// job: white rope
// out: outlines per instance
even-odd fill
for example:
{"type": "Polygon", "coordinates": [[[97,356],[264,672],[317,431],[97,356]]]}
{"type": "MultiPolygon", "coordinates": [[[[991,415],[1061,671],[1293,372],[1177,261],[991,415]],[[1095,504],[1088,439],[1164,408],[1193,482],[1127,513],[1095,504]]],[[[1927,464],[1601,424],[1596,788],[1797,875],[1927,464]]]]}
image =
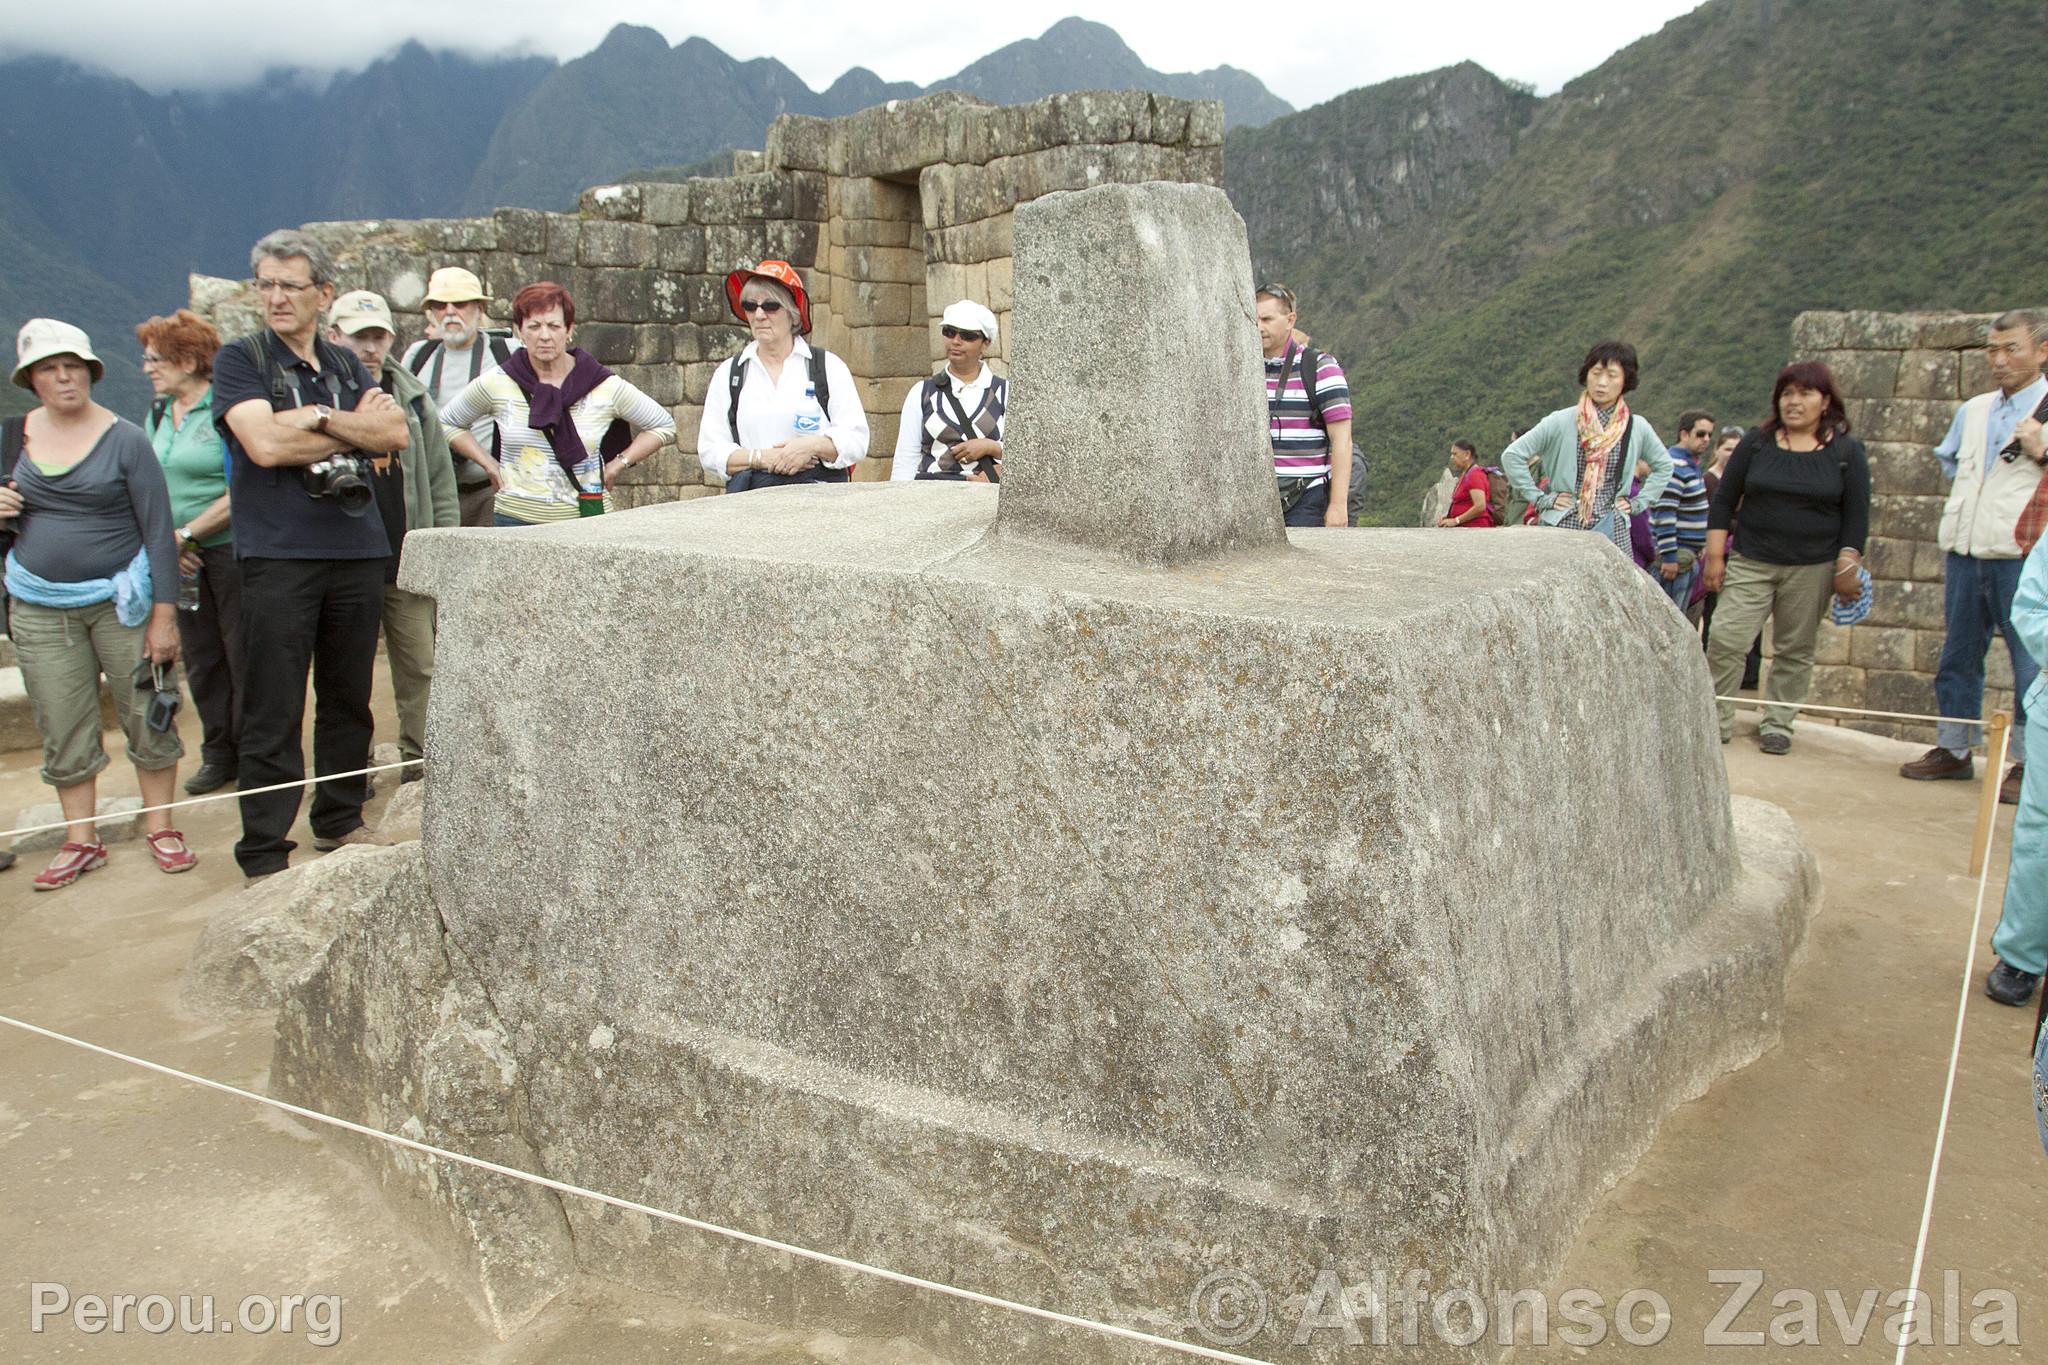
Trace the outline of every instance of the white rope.
{"type": "MultiPolygon", "coordinates": [[[[1988,850],[1979,876],[1951,1052],[1910,1277],[1904,1314],[1894,1365],[1904,1364],[1912,1337],[1915,1308],[1921,1280],[1960,1061],[1967,1011],[1976,984],[1975,979],[1978,940],[1992,862],[1988,850]]],[[[2001,732],[1993,773],[2002,770],[2007,753],[2009,732],[2001,732]]]]}
{"type": "Polygon", "coordinates": [[[1716,696],[1714,700],[1742,706],[1760,708],[1779,708],[1878,718],[1950,724],[1988,728],[1990,722],[1979,719],[1925,715],[1801,703],[1780,702],[1762,698],[1716,696]]]}
{"type": "Polygon", "coordinates": [[[324,775],[252,789],[214,794],[108,814],[94,814],[80,821],[62,820],[0,832],[0,839],[55,829],[63,829],[74,823],[115,823],[132,819],[144,814],[224,800],[232,800],[251,795],[309,786],[324,782],[424,765],[424,758],[364,768],[350,772],[324,775]]]}
{"type": "Polygon", "coordinates": [[[0,1024],[322,1124],[547,1189],[839,1269],[991,1307],[1187,1355],[1239,1365],[1270,1365],[1257,1359],[1079,1317],[890,1270],[688,1217],[386,1132],[120,1052],[1,1014],[0,1024]]]}

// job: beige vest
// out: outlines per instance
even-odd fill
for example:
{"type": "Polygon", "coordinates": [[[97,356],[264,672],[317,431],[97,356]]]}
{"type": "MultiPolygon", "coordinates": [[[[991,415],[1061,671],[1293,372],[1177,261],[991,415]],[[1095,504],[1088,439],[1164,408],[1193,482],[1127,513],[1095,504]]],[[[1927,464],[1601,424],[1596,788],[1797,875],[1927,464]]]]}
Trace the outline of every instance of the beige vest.
{"type": "Polygon", "coordinates": [[[2023,553],[2016,539],[2017,522],[2043,475],[2041,467],[2024,458],[2009,463],[1994,457],[1988,479],[1984,474],[1984,458],[1991,408],[1999,395],[1988,393],[1971,398],[1964,406],[1957,470],[1939,525],[1937,541],[1944,551],[1985,559],[2018,559],[2023,553]]]}

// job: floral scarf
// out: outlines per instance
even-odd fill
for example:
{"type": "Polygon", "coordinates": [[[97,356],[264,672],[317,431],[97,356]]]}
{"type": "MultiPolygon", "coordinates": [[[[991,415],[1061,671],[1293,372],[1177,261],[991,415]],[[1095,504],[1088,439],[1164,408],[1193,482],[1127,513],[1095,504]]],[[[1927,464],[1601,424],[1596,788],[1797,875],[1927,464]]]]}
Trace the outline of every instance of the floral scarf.
{"type": "Polygon", "coordinates": [[[1592,525],[1594,499],[1602,483],[1608,461],[1615,453],[1629,430],[1631,413],[1624,398],[1618,400],[1605,423],[1588,395],[1582,394],[1577,413],[1577,435],[1581,459],[1578,498],[1579,520],[1588,525],[1592,525]]]}

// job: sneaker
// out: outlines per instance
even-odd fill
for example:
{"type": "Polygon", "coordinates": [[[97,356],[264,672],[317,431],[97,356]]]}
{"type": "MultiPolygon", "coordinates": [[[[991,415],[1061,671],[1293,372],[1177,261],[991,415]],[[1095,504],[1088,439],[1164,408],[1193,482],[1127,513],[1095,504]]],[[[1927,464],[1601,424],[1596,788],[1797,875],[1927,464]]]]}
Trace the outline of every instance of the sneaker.
{"type": "Polygon", "coordinates": [[[377,847],[389,847],[391,842],[378,835],[366,825],[360,825],[340,836],[316,836],[313,841],[316,850],[326,852],[350,845],[377,847]]]}
{"type": "Polygon", "coordinates": [[[1974,775],[1973,757],[1966,755],[1959,757],[1938,745],[1917,759],[1902,765],[1899,770],[1900,776],[1912,780],[1970,780],[1974,775]]]}
{"type": "Polygon", "coordinates": [[[2007,805],[2017,805],[2020,801],[2023,779],[2023,763],[2010,766],[2000,786],[1999,803],[2007,805]]]}
{"type": "Polygon", "coordinates": [[[235,781],[237,774],[235,768],[213,763],[204,763],[184,784],[184,791],[189,795],[195,796],[204,795],[222,788],[235,781]]]}
{"type": "Polygon", "coordinates": [[[1783,755],[1789,752],[1791,745],[1791,737],[1782,733],[1772,732],[1760,735],[1759,746],[1762,752],[1768,755],[1783,755]]]}
{"type": "Polygon", "coordinates": [[[89,844],[66,842],[48,866],[33,879],[32,886],[35,891],[49,891],[69,886],[85,873],[106,865],[107,854],[104,844],[96,842],[89,844]]]}
{"type": "Polygon", "coordinates": [[[2019,970],[2001,960],[1990,973],[1986,982],[1986,993],[1996,1002],[2010,1006],[2021,1006],[2027,1003],[2040,979],[2040,975],[2019,970]]]}

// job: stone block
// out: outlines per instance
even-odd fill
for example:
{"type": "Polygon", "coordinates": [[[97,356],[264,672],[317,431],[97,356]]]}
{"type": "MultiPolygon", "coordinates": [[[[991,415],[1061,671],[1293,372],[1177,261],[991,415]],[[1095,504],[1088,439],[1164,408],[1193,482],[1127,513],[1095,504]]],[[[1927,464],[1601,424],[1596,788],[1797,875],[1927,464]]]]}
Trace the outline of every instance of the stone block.
{"type": "Polygon", "coordinates": [[[1817,662],[1813,669],[1807,701],[1816,705],[1855,707],[1864,707],[1864,669],[1817,662]]]}
{"type": "Polygon", "coordinates": [[[1931,675],[1938,670],[1940,657],[1945,641],[1945,633],[1934,631],[1915,631],[1915,652],[1914,671],[1931,675]]]}
{"type": "Polygon", "coordinates": [[[1866,622],[1867,627],[1903,627],[1922,630],[1941,630],[1944,626],[1943,590],[1940,585],[1914,582],[1874,581],[1871,611],[1866,622]]]}
{"type": "Polygon", "coordinates": [[[925,260],[922,252],[908,249],[871,246],[849,246],[844,249],[847,269],[833,272],[851,280],[922,285],[925,281],[925,260]]]}
{"type": "Polygon", "coordinates": [[[1911,672],[1915,668],[1914,649],[1914,632],[1909,629],[1876,627],[1865,625],[1852,630],[1850,645],[1850,662],[1859,668],[1911,672]]]}
{"type": "Polygon", "coordinates": [[[1915,542],[1913,577],[1917,580],[1934,584],[1942,584],[1945,580],[1946,554],[1932,539],[1915,542]]]}
{"type": "MultiPolygon", "coordinates": [[[[141,835],[139,814],[142,804],[140,797],[99,797],[95,805],[96,835],[101,843],[110,845],[138,841],[141,835]]],[[[40,830],[16,836],[10,846],[17,855],[57,851],[65,843],[67,831],[62,828],[40,830]]],[[[61,805],[55,801],[29,806],[18,812],[13,823],[16,828],[48,824],[65,818],[61,805]]]]}
{"type": "Polygon", "coordinates": [[[922,234],[916,224],[889,220],[851,219],[835,221],[834,226],[834,242],[849,246],[874,246],[922,249],[922,234]]]}
{"type": "Polygon", "coordinates": [[[691,181],[679,183],[650,183],[642,186],[642,222],[664,227],[684,225],[693,221],[691,181]]]}
{"type": "MultiPolygon", "coordinates": [[[[684,403],[673,407],[672,412],[677,428],[676,446],[679,451],[689,456],[692,464],[696,464],[695,454],[698,445],[703,415],[703,406],[684,403]]],[[[684,482],[701,481],[702,472],[699,464],[695,478],[684,482]]]]}
{"type": "MultiPolygon", "coordinates": [[[[1816,639],[1815,662],[1819,665],[1840,665],[1849,663],[1852,636],[1858,628],[1839,627],[1824,619],[1821,623],[1816,639]]],[[[1424,520],[1419,524],[1433,527],[1436,517],[1430,514],[1447,503],[1449,491],[1442,488],[1443,479],[1439,479],[1438,498],[1435,508],[1425,505],[1424,520]]]]}
{"type": "MultiPolygon", "coordinates": [[[[1794,353],[1803,356],[1817,356],[1824,352],[1832,352],[1842,347],[1845,330],[1846,315],[1840,312],[1811,310],[1796,315],[1791,326],[1791,345],[1794,353]]],[[[1832,363],[1833,355],[1824,357],[1832,363]]]]}
{"type": "Polygon", "coordinates": [[[762,173],[768,169],[765,155],[762,151],[750,149],[735,149],[732,153],[732,167],[734,175],[749,175],[762,173]]]}
{"type": "Polygon", "coordinates": [[[680,362],[720,359],[737,353],[746,343],[747,335],[743,329],[730,325],[722,326],[691,324],[677,324],[671,330],[673,341],[673,360],[680,362]]]}
{"type": "Polygon", "coordinates": [[[724,225],[789,218],[794,210],[793,188],[788,176],[778,173],[759,173],[715,179],[699,179],[688,182],[692,191],[692,211],[694,220],[705,225],[724,225]]]}
{"type": "Polygon", "coordinates": [[[623,221],[639,221],[642,216],[642,198],[643,186],[639,184],[613,184],[592,187],[583,191],[579,200],[579,211],[585,219],[623,221]]]}
{"type": "Polygon", "coordinates": [[[634,348],[630,361],[644,365],[665,365],[675,360],[675,337],[676,325],[663,323],[642,326],[634,329],[634,348]]]}
{"type": "Polygon", "coordinates": [[[469,219],[436,219],[420,220],[415,226],[415,234],[423,250],[436,255],[448,252],[478,253],[499,249],[497,224],[494,218],[473,218],[469,219]]]}
{"type": "Polygon", "coordinates": [[[706,245],[704,228],[694,225],[675,225],[658,229],[655,261],[658,268],[665,272],[681,274],[697,274],[706,270],[706,245]]]}
{"type": "Polygon", "coordinates": [[[939,324],[938,314],[951,303],[961,299],[968,299],[992,307],[988,301],[989,289],[987,267],[982,263],[966,264],[939,262],[929,266],[925,277],[926,295],[933,333],[933,343],[937,344],[936,328],[939,324]]]}
{"type": "Polygon", "coordinates": [[[1191,183],[1222,187],[1225,178],[1224,149],[1219,145],[1186,148],[1183,156],[1184,178],[1191,183]]]}
{"type": "Polygon", "coordinates": [[[1946,498],[1948,485],[1931,447],[1925,444],[1866,440],[1865,448],[1871,471],[1873,495],[1946,498]]]}
{"type": "Polygon", "coordinates": [[[613,368],[634,362],[637,354],[639,333],[643,330],[660,330],[653,328],[643,328],[624,323],[579,321],[575,334],[575,342],[601,363],[613,368]]]}
{"type": "Polygon", "coordinates": [[[375,828],[378,837],[393,845],[419,839],[422,835],[424,791],[425,778],[412,782],[398,784],[391,792],[378,816],[375,828]]]}
{"type": "MultiPolygon", "coordinates": [[[[424,300],[428,269],[416,252],[395,246],[371,245],[364,247],[360,258],[367,280],[366,287],[380,293],[395,310],[418,310],[424,300]]],[[[470,264],[465,261],[444,259],[440,264],[470,264]]]]}
{"type": "Polygon", "coordinates": [[[1217,100],[1202,100],[1190,102],[1186,142],[1189,147],[1222,147],[1224,138],[1225,118],[1223,104],[1217,100]]]}
{"type": "Polygon", "coordinates": [[[927,327],[920,324],[915,326],[882,327],[878,326],[860,328],[854,331],[845,357],[849,366],[857,377],[876,378],[927,374],[932,366],[927,327]]]}
{"type": "Polygon", "coordinates": [[[1961,392],[1965,398],[1989,391],[1996,387],[1990,371],[1988,359],[1980,348],[1960,352],[1961,376],[1961,392]]]}
{"type": "Polygon", "coordinates": [[[1953,350],[1923,350],[1905,351],[1899,362],[1895,393],[1900,397],[1941,401],[1952,408],[1960,396],[1960,356],[1953,350]]]}
{"type": "Polygon", "coordinates": [[[822,237],[822,227],[819,223],[793,220],[782,220],[765,224],[763,252],[767,258],[784,260],[801,269],[812,268],[818,260],[822,237]]]}
{"type": "Polygon", "coordinates": [[[1873,533],[1896,538],[1924,541],[1934,541],[1945,499],[1931,496],[1872,495],[1870,525],[1873,533]]]}
{"type": "Polygon", "coordinates": [[[498,248],[504,251],[527,255],[538,255],[545,251],[547,239],[546,215],[538,210],[526,208],[501,208],[494,211],[493,218],[497,225],[498,248]]]}
{"type": "Polygon", "coordinates": [[[1852,310],[1843,314],[1842,347],[1854,350],[1906,350],[1918,344],[1919,328],[1917,319],[1912,315],[1860,310],[1852,310]]]}
{"type": "Polygon", "coordinates": [[[621,477],[621,483],[642,484],[677,485],[701,482],[702,470],[694,450],[695,436],[693,431],[688,448],[667,446],[660,449],[638,466],[621,477]]]}
{"type": "Polygon", "coordinates": [[[1916,542],[1875,535],[1868,537],[1864,550],[1864,563],[1874,579],[1910,579],[1914,577],[1913,564],[1916,542]]]}
{"type": "Polygon", "coordinates": [[[1975,350],[1985,346],[1992,314],[1950,312],[1946,313],[1926,313],[1914,315],[1917,326],[1915,345],[1923,349],[1956,351],[1975,350]]]}
{"type": "Polygon", "coordinates": [[[1838,392],[1846,399],[1887,399],[1895,394],[1901,352],[1861,350],[1857,351],[1837,351],[1827,357],[1827,364],[1835,378],[1838,392]]]}
{"type": "Polygon", "coordinates": [[[871,455],[856,466],[852,475],[852,481],[859,483],[886,483],[892,476],[894,461],[893,456],[883,456],[879,457],[871,455]]]}
{"type": "MultiPolygon", "coordinates": [[[[944,164],[926,167],[920,174],[920,198],[923,224],[928,229],[985,218],[1013,207],[1015,201],[1005,198],[993,166],[944,164]]],[[[1016,162],[1020,158],[1005,158],[994,165],[1016,162]]]]}
{"type": "MultiPolygon", "coordinates": [[[[450,945],[426,888],[419,844],[371,853],[385,879],[382,887],[369,886],[335,910],[322,951],[287,987],[271,1067],[271,1088],[280,1098],[524,1170],[545,1169],[540,1153],[518,1133],[528,1080],[485,986],[450,945]]],[[[434,1163],[384,1143],[346,1136],[337,1146],[368,1171],[394,1212],[462,1273],[456,1279],[501,1339],[529,1323],[573,1279],[575,1262],[567,1223],[554,1193],[458,1165],[434,1163]]]]}
{"type": "Polygon", "coordinates": [[[769,169],[827,172],[834,170],[834,123],[829,119],[804,115],[786,114],[778,117],[770,124],[765,138],[764,155],[769,169]]]}
{"type": "Polygon", "coordinates": [[[913,321],[910,315],[910,286],[902,284],[887,284],[858,281],[843,291],[843,313],[849,325],[855,327],[885,326],[890,327],[903,326],[913,321]]]}
{"type": "Polygon", "coordinates": [[[579,319],[586,317],[608,321],[639,323],[658,320],[654,304],[654,289],[657,277],[651,272],[635,269],[604,268],[578,271],[579,284],[571,289],[579,304],[579,319]]]}
{"type": "Polygon", "coordinates": [[[1865,441],[1883,441],[1931,447],[1939,442],[1946,433],[1955,410],[1955,403],[1902,398],[1882,399],[1846,399],[1845,403],[1856,435],[1865,441]]]}
{"type": "Polygon", "coordinates": [[[974,223],[927,231],[925,254],[929,260],[959,263],[981,263],[1014,255],[1013,214],[1003,214],[974,223]]]}
{"type": "Polygon", "coordinates": [[[709,382],[717,367],[717,362],[705,361],[687,364],[677,367],[681,371],[682,396],[678,401],[701,406],[705,402],[709,389],[709,382]]]}
{"type": "Polygon", "coordinates": [[[681,367],[670,365],[650,365],[622,364],[612,368],[620,377],[640,389],[657,403],[667,408],[684,401],[681,367]]]}
{"type": "Polygon", "coordinates": [[[915,186],[861,176],[840,176],[829,181],[828,196],[832,216],[836,218],[885,220],[909,223],[921,221],[919,192],[915,186]]]}
{"type": "Polygon", "coordinates": [[[1938,713],[1931,675],[1913,671],[1871,669],[1866,676],[1862,705],[1868,709],[1925,715],[1938,713]]]}
{"type": "Polygon", "coordinates": [[[548,265],[558,267],[574,265],[578,259],[578,243],[582,227],[582,220],[572,215],[547,214],[547,234],[544,257],[548,265]]]}
{"type": "Polygon", "coordinates": [[[1006,447],[1032,450],[1032,458],[1006,470],[996,529],[1004,536],[1071,542],[1146,562],[1173,563],[1286,542],[1274,497],[1245,228],[1221,190],[1154,183],[1046,196],[1020,208],[1015,279],[1020,324],[1010,351],[1016,398],[1007,416],[1006,447]],[[1160,451],[1160,478],[1124,479],[1116,450],[1160,451]],[[1138,406],[1115,396],[1136,390],[1159,400],[1138,406]],[[1184,477],[1171,471],[1181,459],[1192,462],[1184,477]]]}
{"type": "Polygon", "coordinates": [[[525,284],[545,279],[553,268],[540,256],[513,256],[502,253],[494,253],[485,258],[485,268],[480,274],[481,281],[492,297],[491,315],[499,325],[509,325],[509,302],[525,284]]]}
{"type": "Polygon", "coordinates": [[[1013,305],[1013,259],[1005,257],[992,260],[986,263],[986,296],[982,301],[994,312],[1001,313],[1009,311],[1013,305]]]}
{"type": "Polygon", "coordinates": [[[698,325],[731,324],[734,320],[725,292],[723,276],[696,275],[683,278],[678,287],[687,307],[687,320],[698,325]]]}
{"type": "Polygon", "coordinates": [[[923,168],[946,160],[947,126],[944,103],[972,98],[945,92],[935,95],[900,101],[858,112],[837,121],[845,173],[850,177],[913,177],[923,168]]]}

